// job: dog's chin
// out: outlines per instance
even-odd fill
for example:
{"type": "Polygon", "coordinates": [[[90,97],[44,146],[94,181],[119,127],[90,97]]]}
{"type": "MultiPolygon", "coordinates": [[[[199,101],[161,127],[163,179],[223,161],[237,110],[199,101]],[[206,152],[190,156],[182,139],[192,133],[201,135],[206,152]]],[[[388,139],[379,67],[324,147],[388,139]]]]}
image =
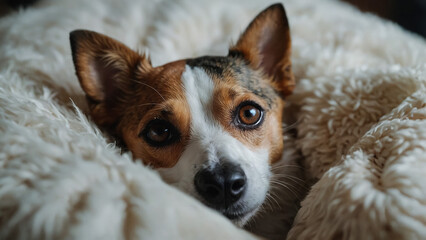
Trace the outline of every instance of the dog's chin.
{"type": "Polygon", "coordinates": [[[258,211],[259,207],[260,206],[258,206],[253,209],[248,211],[242,212],[228,212],[222,213],[223,215],[233,222],[233,224],[234,224],[239,227],[243,227],[255,214],[258,211]]]}
{"type": "Polygon", "coordinates": [[[215,208],[204,202],[203,202],[205,205],[213,209],[221,214],[227,218],[231,221],[237,226],[239,227],[243,227],[255,214],[259,209],[261,204],[257,204],[251,207],[246,206],[242,205],[236,204],[225,209],[219,209],[215,208]]]}
{"type": "Polygon", "coordinates": [[[247,204],[244,200],[231,205],[225,208],[222,207],[218,208],[213,206],[207,202],[198,195],[193,196],[206,206],[216,211],[233,222],[236,226],[241,227],[242,227],[257,213],[261,206],[263,202],[264,201],[261,201],[257,203],[251,204],[247,204]]]}
{"type": "Polygon", "coordinates": [[[207,201],[197,194],[191,195],[198,200],[203,204],[211,209],[216,211],[221,214],[225,217],[229,219],[233,224],[239,227],[243,227],[259,210],[264,202],[264,198],[256,201],[252,201],[249,203],[244,197],[235,203],[229,206],[225,207],[220,207],[214,206],[207,202],[207,201]]]}

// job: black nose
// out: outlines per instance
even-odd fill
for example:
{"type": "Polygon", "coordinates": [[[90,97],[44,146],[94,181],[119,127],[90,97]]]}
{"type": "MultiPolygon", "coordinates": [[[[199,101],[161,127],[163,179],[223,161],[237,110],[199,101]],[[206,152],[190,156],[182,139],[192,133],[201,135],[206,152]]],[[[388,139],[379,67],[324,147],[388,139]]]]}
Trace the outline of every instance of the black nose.
{"type": "Polygon", "coordinates": [[[202,169],[195,175],[194,182],[197,191],[213,208],[226,208],[237,201],[242,195],[246,187],[246,176],[241,167],[230,163],[219,165],[213,168],[202,169]]]}

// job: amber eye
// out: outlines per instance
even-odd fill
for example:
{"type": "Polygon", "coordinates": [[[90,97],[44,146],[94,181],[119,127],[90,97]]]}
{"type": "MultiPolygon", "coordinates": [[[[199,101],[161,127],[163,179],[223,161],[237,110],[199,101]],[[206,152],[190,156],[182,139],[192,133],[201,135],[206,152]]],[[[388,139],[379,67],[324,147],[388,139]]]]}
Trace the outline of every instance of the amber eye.
{"type": "Polygon", "coordinates": [[[262,123],[263,117],[263,109],[257,104],[251,101],[247,101],[249,102],[244,102],[237,107],[236,116],[236,125],[244,129],[253,129],[257,127],[262,123]]]}
{"type": "Polygon", "coordinates": [[[165,146],[171,144],[176,141],[179,137],[179,133],[173,125],[167,121],[158,119],[155,119],[148,123],[144,130],[141,132],[140,136],[142,136],[146,142],[152,146],[156,147],[160,147],[165,146]]]}

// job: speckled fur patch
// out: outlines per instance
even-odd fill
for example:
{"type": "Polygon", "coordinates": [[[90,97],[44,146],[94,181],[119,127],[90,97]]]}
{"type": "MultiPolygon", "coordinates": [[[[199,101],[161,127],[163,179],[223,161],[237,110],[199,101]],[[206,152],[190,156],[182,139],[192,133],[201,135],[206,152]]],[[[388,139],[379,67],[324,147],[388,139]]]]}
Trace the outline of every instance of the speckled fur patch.
{"type": "Polygon", "coordinates": [[[271,108],[274,106],[274,100],[279,95],[270,83],[270,79],[264,75],[261,71],[252,69],[246,61],[238,54],[234,53],[231,55],[226,57],[218,56],[205,56],[187,60],[187,65],[194,67],[199,67],[204,69],[214,80],[221,81],[236,81],[241,86],[245,88],[266,101],[268,103],[268,107],[271,108]]]}

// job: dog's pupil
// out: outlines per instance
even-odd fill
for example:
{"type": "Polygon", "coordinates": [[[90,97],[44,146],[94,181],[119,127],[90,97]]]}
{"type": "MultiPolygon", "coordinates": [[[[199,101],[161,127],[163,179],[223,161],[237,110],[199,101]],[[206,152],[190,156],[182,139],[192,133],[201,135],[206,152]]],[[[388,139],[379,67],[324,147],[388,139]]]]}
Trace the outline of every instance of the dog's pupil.
{"type": "Polygon", "coordinates": [[[248,109],[244,111],[244,114],[246,118],[253,118],[256,114],[257,110],[256,112],[256,109],[252,108],[250,109],[248,109]]]}
{"type": "Polygon", "coordinates": [[[163,141],[167,139],[169,134],[169,130],[166,126],[160,125],[155,125],[151,127],[150,136],[151,139],[155,141],[163,141]]]}

